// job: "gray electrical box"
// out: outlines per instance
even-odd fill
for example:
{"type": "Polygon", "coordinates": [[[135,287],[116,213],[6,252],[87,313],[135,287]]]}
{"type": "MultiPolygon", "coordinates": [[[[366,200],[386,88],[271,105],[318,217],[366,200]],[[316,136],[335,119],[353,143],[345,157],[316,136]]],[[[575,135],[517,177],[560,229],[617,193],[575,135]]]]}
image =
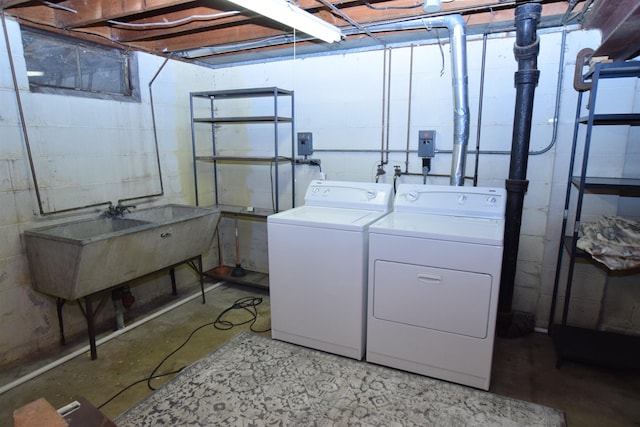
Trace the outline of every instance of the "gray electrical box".
{"type": "Polygon", "coordinates": [[[299,132],[297,135],[298,146],[297,147],[297,155],[302,156],[310,155],[313,153],[312,138],[312,132],[299,132]]]}
{"type": "Polygon", "coordinates": [[[430,158],[435,156],[435,138],[436,134],[435,130],[419,130],[419,138],[418,153],[419,157],[428,157],[430,158]]]}

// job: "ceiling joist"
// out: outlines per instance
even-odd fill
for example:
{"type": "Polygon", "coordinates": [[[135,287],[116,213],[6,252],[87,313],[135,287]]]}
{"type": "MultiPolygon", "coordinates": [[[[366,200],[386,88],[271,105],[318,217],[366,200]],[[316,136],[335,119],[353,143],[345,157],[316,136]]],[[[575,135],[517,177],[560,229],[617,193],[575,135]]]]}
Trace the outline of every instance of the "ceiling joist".
{"type": "MultiPolygon", "coordinates": [[[[206,47],[220,47],[237,46],[265,40],[263,49],[274,49],[267,41],[277,38],[280,49],[293,44],[293,31],[276,22],[243,10],[226,0],[128,0],[124,1],[100,0],[0,0],[0,7],[6,14],[16,17],[23,24],[51,30],[85,39],[93,34],[102,42],[109,41],[120,45],[152,52],[162,55],[206,47]]],[[[372,25],[435,15],[424,13],[422,0],[294,0],[299,7],[341,29],[347,35],[346,40],[361,40],[371,37],[362,32],[372,25]]],[[[513,12],[519,0],[455,0],[442,3],[438,14],[462,13],[469,25],[481,25],[513,19],[513,12]]],[[[592,1],[541,0],[544,15],[563,15],[574,2],[576,11],[592,1]]],[[[309,40],[303,33],[297,32],[295,41],[309,40]]],[[[312,40],[308,42],[320,46],[320,42],[312,40]]],[[[376,43],[380,41],[375,34],[376,43]]]]}

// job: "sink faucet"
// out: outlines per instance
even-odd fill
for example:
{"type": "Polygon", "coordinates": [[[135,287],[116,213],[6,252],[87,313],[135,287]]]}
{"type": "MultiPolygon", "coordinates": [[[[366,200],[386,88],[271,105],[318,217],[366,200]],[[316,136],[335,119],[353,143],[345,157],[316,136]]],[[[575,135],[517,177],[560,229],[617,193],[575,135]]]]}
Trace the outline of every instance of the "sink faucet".
{"type": "Polygon", "coordinates": [[[117,213],[116,207],[114,207],[112,203],[109,203],[109,207],[107,209],[104,213],[104,215],[108,218],[112,218],[118,216],[118,211],[117,213]]]}
{"type": "Polygon", "coordinates": [[[124,217],[124,212],[129,212],[137,206],[133,205],[124,205],[119,202],[117,206],[113,206],[110,202],[108,209],[105,212],[105,216],[108,218],[120,217],[124,217]]]}
{"type": "Polygon", "coordinates": [[[134,205],[124,205],[120,203],[118,203],[118,204],[115,208],[116,212],[120,215],[118,216],[124,217],[124,213],[127,212],[131,212],[131,209],[135,209],[137,207],[134,205]]]}

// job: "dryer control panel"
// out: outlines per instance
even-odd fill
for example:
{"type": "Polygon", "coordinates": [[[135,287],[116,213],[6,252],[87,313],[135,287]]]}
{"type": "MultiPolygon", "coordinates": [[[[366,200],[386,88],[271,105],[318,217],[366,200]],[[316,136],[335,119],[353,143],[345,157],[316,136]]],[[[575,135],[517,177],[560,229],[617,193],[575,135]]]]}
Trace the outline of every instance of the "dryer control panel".
{"type": "Polygon", "coordinates": [[[505,214],[506,200],[506,190],[502,188],[449,186],[412,184],[401,184],[398,188],[394,204],[394,210],[400,212],[411,212],[479,218],[503,219],[505,214]]]}
{"type": "Polygon", "coordinates": [[[335,181],[315,180],[310,183],[305,195],[305,205],[316,206],[372,210],[379,211],[387,211],[391,210],[393,199],[392,188],[391,184],[357,182],[335,181]]]}

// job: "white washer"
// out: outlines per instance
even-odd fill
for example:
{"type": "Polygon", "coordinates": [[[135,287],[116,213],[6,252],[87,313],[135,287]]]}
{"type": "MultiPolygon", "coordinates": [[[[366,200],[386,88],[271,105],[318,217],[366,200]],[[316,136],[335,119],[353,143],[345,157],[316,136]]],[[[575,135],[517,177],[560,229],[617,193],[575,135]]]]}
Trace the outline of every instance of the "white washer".
{"type": "Polygon", "coordinates": [[[267,220],[271,317],[271,333],[273,338],[361,360],[364,356],[365,345],[366,303],[368,251],[368,226],[390,211],[393,199],[391,185],[387,184],[332,181],[312,181],[305,194],[305,205],[269,216],[267,220]]]}
{"type": "Polygon", "coordinates": [[[506,191],[498,188],[462,187],[400,184],[395,198],[394,211],[369,227],[369,260],[367,338],[366,361],[487,390],[489,388],[502,258],[506,191]]]}

